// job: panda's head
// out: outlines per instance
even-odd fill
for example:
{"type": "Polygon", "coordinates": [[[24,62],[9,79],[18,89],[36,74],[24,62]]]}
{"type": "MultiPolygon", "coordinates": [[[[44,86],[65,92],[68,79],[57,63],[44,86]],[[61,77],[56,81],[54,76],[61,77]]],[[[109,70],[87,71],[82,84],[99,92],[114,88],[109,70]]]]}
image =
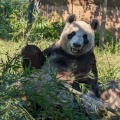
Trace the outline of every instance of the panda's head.
{"type": "Polygon", "coordinates": [[[96,30],[99,24],[98,20],[94,19],[91,23],[92,24],[89,24],[83,21],[76,21],[76,16],[73,14],[69,15],[66,21],[65,26],[62,33],[60,37],[60,43],[63,50],[69,54],[77,56],[79,56],[93,49],[94,45],[94,30],[96,30]]]}

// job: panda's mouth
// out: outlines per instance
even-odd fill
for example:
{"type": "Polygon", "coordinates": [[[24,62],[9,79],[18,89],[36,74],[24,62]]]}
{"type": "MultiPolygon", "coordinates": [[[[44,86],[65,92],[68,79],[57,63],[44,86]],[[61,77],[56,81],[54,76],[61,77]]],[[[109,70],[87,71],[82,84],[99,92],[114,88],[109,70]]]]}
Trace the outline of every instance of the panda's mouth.
{"type": "Polygon", "coordinates": [[[74,53],[79,53],[80,49],[76,48],[72,48],[71,46],[71,52],[74,53]]]}

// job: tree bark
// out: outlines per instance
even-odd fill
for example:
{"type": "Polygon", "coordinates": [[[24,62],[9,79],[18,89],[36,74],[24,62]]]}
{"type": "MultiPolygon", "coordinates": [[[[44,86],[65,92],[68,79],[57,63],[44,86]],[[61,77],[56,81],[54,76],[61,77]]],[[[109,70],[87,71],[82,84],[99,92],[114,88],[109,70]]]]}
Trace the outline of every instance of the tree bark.
{"type": "Polygon", "coordinates": [[[101,24],[100,35],[99,46],[104,47],[104,38],[105,28],[106,20],[107,6],[107,0],[104,0],[102,8],[102,19],[101,24]]]}
{"type": "Polygon", "coordinates": [[[71,0],[72,6],[72,14],[73,12],[73,0],[71,0]]]}
{"type": "Polygon", "coordinates": [[[34,0],[29,0],[30,4],[29,2],[28,11],[28,23],[32,24],[30,23],[32,23],[33,15],[32,16],[34,5],[34,0]]]}

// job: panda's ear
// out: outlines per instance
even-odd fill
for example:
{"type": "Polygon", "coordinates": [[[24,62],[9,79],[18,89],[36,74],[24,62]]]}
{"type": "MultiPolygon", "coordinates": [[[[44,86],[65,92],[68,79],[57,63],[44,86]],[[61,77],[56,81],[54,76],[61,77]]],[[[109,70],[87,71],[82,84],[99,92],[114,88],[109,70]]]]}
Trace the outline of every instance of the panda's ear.
{"type": "Polygon", "coordinates": [[[91,23],[91,26],[93,30],[96,30],[99,26],[99,21],[97,19],[93,19],[91,23]]]}
{"type": "Polygon", "coordinates": [[[76,21],[76,15],[74,14],[70,14],[67,18],[65,23],[73,23],[71,22],[76,21]]]}

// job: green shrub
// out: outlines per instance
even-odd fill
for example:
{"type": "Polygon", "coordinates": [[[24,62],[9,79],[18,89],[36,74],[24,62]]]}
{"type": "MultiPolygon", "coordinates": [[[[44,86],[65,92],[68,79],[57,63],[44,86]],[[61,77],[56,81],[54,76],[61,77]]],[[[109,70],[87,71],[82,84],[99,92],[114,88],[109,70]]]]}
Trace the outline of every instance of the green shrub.
{"type": "MultiPolygon", "coordinates": [[[[120,37],[119,35],[116,39],[115,36],[113,38],[112,34],[112,30],[106,30],[104,36],[104,45],[106,46],[110,46],[111,48],[111,46],[115,48],[116,45],[117,47],[120,41],[120,37]]],[[[95,31],[95,45],[98,46],[99,46],[100,34],[100,30],[96,30],[98,31],[95,31]]]]}
{"type": "Polygon", "coordinates": [[[99,46],[100,33],[99,31],[95,31],[95,45],[98,46],[99,46]]]}
{"type": "MultiPolygon", "coordinates": [[[[36,87],[33,87],[33,84],[28,80],[24,80],[27,78],[26,77],[32,80],[32,79],[36,79],[29,76],[32,72],[38,72],[36,71],[31,71],[27,68],[24,72],[21,66],[21,58],[20,56],[16,51],[13,57],[9,56],[9,54],[6,54],[6,60],[2,61],[1,60],[0,66],[1,74],[2,72],[0,79],[0,118],[2,120],[12,120],[10,119],[19,120],[33,120],[38,118],[41,119],[45,119],[49,117],[52,119],[56,119],[56,120],[60,119],[79,120],[79,115],[83,119],[87,118],[84,113],[84,109],[82,107],[74,109],[70,108],[69,104],[68,106],[69,100],[67,101],[65,100],[61,101],[54,95],[58,94],[62,87],[56,80],[56,74],[51,71],[48,72],[52,75],[52,81],[56,81],[53,85],[52,82],[49,82],[43,86],[39,92],[36,92],[36,87]],[[54,105],[56,104],[59,103],[62,105],[62,109],[56,109],[54,105]],[[18,83],[18,82],[22,83],[22,86],[20,84],[20,88],[18,83]],[[24,87],[20,89],[23,85],[24,87]]],[[[40,80],[41,81],[40,77],[38,80],[40,80]]]]}
{"type": "Polygon", "coordinates": [[[40,17],[33,23],[32,28],[30,34],[28,38],[28,40],[33,41],[40,39],[49,39],[53,41],[54,41],[59,38],[60,35],[62,31],[63,27],[63,22],[55,21],[57,22],[52,23],[42,16],[40,17]]]}
{"type": "Polygon", "coordinates": [[[22,34],[23,34],[23,30],[25,29],[26,23],[24,19],[25,19],[26,15],[27,4],[20,1],[12,0],[1,0],[0,11],[0,19],[1,17],[0,24],[0,38],[5,39],[10,39],[14,38],[13,39],[17,36],[19,39],[19,35],[22,34]],[[23,21],[24,23],[24,24],[23,26],[23,21]]]}
{"type": "Polygon", "coordinates": [[[59,38],[61,32],[63,28],[63,22],[59,22],[59,20],[55,19],[57,20],[53,23],[52,23],[47,19],[43,16],[39,16],[35,14],[35,11],[33,12],[34,20],[32,24],[32,28],[31,26],[30,28],[27,22],[28,22],[28,3],[30,2],[24,2],[13,0],[7,1],[7,2],[2,0],[0,7],[0,15],[1,19],[0,24],[0,38],[5,39],[16,41],[18,41],[22,39],[25,40],[33,41],[47,38],[48,39],[54,40],[59,38]]]}

